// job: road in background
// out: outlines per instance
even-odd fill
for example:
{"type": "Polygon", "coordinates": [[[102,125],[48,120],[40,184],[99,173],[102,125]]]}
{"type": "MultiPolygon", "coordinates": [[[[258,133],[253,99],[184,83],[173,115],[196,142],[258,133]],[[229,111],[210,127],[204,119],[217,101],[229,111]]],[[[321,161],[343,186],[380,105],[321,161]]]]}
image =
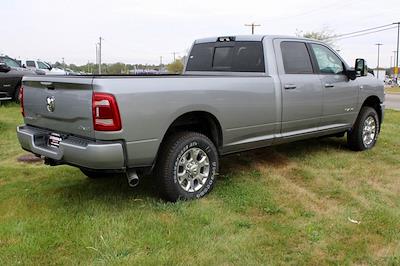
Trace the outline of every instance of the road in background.
{"type": "Polygon", "coordinates": [[[400,112],[400,94],[386,94],[385,103],[386,109],[392,109],[399,110],[400,112]]]}

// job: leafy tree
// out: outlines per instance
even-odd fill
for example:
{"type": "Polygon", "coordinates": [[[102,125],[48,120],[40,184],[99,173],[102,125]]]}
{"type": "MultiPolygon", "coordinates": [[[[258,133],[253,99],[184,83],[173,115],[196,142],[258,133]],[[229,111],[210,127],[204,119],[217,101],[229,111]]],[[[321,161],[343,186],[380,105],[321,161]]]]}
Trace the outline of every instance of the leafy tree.
{"type": "Polygon", "coordinates": [[[53,67],[58,68],[63,68],[63,67],[62,63],[61,63],[57,61],[57,62],[53,64],[53,67]]]}
{"type": "Polygon", "coordinates": [[[181,60],[179,59],[176,60],[172,63],[167,65],[167,69],[169,73],[179,74],[183,72],[184,65],[183,64],[181,60]]]}
{"type": "Polygon", "coordinates": [[[299,30],[296,31],[296,36],[301,37],[313,39],[322,41],[328,44],[333,45],[335,44],[335,40],[334,39],[335,35],[332,30],[328,29],[329,28],[325,28],[319,31],[308,31],[306,32],[299,30]]]}
{"type": "Polygon", "coordinates": [[[107,73],[112,74],[125,74],[127,72],[126,65],[123,63],[117,62],[119,63],[110,64],[106,67],[107,71],[107,73]]]}

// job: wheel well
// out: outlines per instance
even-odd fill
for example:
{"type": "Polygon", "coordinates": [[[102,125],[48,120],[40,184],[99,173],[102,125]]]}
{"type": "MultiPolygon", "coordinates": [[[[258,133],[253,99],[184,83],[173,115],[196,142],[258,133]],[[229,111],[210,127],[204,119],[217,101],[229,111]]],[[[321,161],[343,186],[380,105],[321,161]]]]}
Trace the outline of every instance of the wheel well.
{"type": "Polygon", "coordinates": [[[163,141],[169,136],[177,132],[184,131],[193,131],[201,133],[207,136],[214,144],[217,148],[221,147],[223,142],[222,131],[221,127],[218,121],[215,116],[207,112],[201,111],[195,111],[184,114],[179,117],[171,124],[166,133],[163,139],[163,141]]]}
{"type": "Polygon", "coordinates": [[[18,102],[19,98],[18,100],[19,94],[19,89],[20,89],[22,84],[20,80],[16,85],[14,89],[13,94],[12,96],[14,100],[18,102]]]}
{"type": "Polygon", "coordinates": [[[378,115],[380,123],[382,122],[382,112],[380,103],[380,99],[376,96],[369,96],[364,102],[362,106],[362,107],[366,106],[374,108],[378,115]]]}

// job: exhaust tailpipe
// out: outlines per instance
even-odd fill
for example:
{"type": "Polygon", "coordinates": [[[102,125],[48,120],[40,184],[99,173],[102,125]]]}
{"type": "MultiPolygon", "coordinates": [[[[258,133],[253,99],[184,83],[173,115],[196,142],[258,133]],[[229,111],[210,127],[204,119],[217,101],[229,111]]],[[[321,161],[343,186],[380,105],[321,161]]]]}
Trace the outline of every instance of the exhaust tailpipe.
{"type": "Polygon", "coordinates": [[[129,170],[126,172],[128,183],[128,185],[131,187],[136,187],[139,183],[139,178],[136,172],[136,170],[129,170]]]}

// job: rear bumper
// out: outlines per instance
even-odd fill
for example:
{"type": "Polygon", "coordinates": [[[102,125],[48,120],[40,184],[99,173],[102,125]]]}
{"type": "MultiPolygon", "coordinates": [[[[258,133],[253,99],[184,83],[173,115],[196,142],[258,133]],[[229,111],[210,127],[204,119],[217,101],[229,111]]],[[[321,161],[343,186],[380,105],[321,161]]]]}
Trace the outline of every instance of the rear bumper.
{"type": "Polygon", "coordinates": [[[48,137],[51,132],[49,131],[34,127],[24,125],[17,127],[17,134],[20,144],[23,149],[33,153],[39,155],[49,158],[61,164],[66,164],[93,169],[108,169],[117,170],[125,168],[125,162],[123,146],[122,142],[97,142],[73,136],[68,136],[60,142],[59,148],[55,148],[48,145],[48,137]]]}

